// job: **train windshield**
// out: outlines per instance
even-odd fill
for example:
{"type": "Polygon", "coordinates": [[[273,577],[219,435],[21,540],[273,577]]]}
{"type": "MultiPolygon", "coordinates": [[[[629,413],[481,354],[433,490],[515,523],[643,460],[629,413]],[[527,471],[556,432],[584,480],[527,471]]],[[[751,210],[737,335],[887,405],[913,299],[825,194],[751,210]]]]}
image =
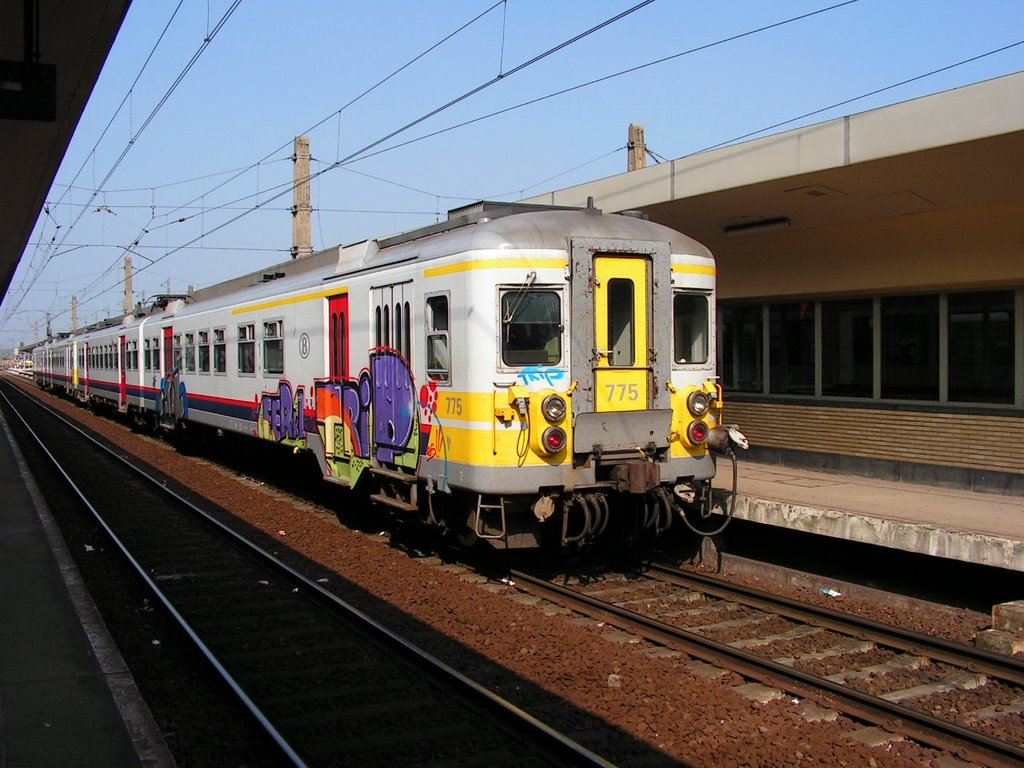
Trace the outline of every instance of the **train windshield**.
{"type": "Polygon", "coordinates": [[[562,331],[560,294],[555,290],[521,289],[504,292],[501,297],[501,351],[503,364],[511,366],[536,365],[556,365],[561,361],[562,331]]]}

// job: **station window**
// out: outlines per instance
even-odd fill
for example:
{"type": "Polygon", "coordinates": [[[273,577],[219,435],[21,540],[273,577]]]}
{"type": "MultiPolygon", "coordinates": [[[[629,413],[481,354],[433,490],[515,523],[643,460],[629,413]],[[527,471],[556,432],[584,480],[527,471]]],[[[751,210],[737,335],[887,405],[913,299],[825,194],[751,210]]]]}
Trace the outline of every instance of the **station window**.
{"type": "Polygon", "coordinates": [[[735,391],[759,393],[763,391],[763,362],[762,311],[760,305],[738,305],[724,308],[721,313],[721,325],[722,341],[719,347],[721,351],[722,361],[721,367],[724,386],[735,391]]]}
{"type": "Polygon", "coordinates": [[[948,298],[948,394],[951,401],[966,401],[1000,403],[1012,403],[1014,395],[1014,296],[1012,291],[990,291],[972,293],[950,294],[948,298]]]}
{"type": "Polygon", "coordinates": [[[887,297],[881,298],[881,331],[882,335],[881,396],[886,399],[939,400],[939,297],[935,294],[887,297]]]}
{"type": "Polygon", "coordinates": [[[264,372],[269,375],[282,375],[284,371],[284,336],[282,319],[263,323],[263,354],[264,372]]]}
{"type": "Polygon", "coordinates": [[[555,290],[531,289],[523,286],[512,290],[504,290],[501,296],[500,307],[501,361],[509,366],[540,365],[554,365],[561,361],[561,343],[562,331],[560,294],[555,290]]]}
{"type": "Polygon", "coordinates": [[[246,325],[238,326],[238,341],[237,345],[238,361],[238,370],[240,374],[255,374],[255,327],[252,323],[246,325]]]}
{"type": "Polygon", "coordinates": [[[196,359],[195,355],[196,351],[195,338],[195,334],[191,332],[184,334],[184,368],[186,372],[196,372],[196,359]]]}
{"type": "Polygon", "coordinates": [[[438,382],[450,382],[451,374],[450,366],[449,311],[448,295],[435,295],[427,298],[425,316],[427,362],[426,369],[428,378],[438,382]]]}
{"type": "Polygon", "coordinates": [[[873,299],[852,299],[823,301],[821,305],[822,323],[822,394],[828,396],[857,397],[873,397],[874,336],[873,299]]]}
{"type": "Polygon", "coordinates": [[[226,329],[223,328],[213,329],[213,369],[214,373],[222,374],[226,373],[227,368],[226,329]]]}
{"type": "Polygon", "coordinates": [[[769,389],[771,393],[814,395],[814,358],[815,306],[813,302],[796,302],[792,303],[769,305],[769,389]]]}
{"type": "Polygon", "coordinates": [[[707,362],[709,355],[709,337],[710,329],[708,296],[704,294],[677,292],[673,298],[673,359],[676,364],[702,364],[707,362]]]}

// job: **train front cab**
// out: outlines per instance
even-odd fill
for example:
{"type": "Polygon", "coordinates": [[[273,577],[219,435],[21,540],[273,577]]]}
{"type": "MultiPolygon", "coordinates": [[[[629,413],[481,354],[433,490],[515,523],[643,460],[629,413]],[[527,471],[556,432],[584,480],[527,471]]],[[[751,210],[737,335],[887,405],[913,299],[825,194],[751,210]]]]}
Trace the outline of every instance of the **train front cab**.
{"type": "Polygon", "coordinates": [[[570,259],[573,318],[571,378],[578,383],[573,396],[572,461],[577,483],[562,516],[562,545],[584,542],[602,533],[609,522],[608,508],[627,518],[633,533],[659,533],[670,527],[679,505],[706,502],[716,463],[705,442],[720,418],[722,401],[714,376],[712,345],[713,262],[709,257],[676,267],[680,285],[674,288],[672,258],[668,242],[574,238],[570,259]]]}
{"type": "MultiPolygon", "coordinates": [[[[697,244],[674,259],[669,241],[572,237],[568,262],[569,300],[564,339],[568,346],[568,369],[560,373],[552,353],[550,370],[541,362],[522,371],[516,384],[494,392],[496,431],[494,454],[507,471],[475,486],[483,489],[467,521],[475,536],[500,549],[556,544],[564,547],[585,546],[605,536],[617,540],[664,533],[681,514],[709,512],[716,464],[710,445],[726,453],[730,447],[722,422],[722,391],[715,380],[713,317],[715,270],[713,258],[697,244]],[[509,441],[515,441],[515,463],[509,461],[509,441]]],[[[498,318],[502,360],[506,341],[530,321],[543,294],[557,292],[557,285],[528,281],[518,288],[505,287],[509,300],[498,318]]]]}

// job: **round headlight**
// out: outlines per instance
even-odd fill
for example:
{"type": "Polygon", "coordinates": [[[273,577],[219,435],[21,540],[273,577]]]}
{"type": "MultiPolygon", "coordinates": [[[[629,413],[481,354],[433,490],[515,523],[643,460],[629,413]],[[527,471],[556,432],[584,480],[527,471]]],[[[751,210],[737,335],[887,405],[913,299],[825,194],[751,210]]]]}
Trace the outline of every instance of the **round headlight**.
{"type": "Polygon", "coordinates": [[[559,395],[554,394],[546,396],[542,403],[541,409],[543,414],[548,421],[555,422],[559,421],[566,415],[566,401],[559,395]]]}
{"type": "Polygon", "coordinates": [[[687,405],[688,409],[692,415],[698,418],[702,417],[708,412],[710,405],[710,398],[704,391],[698,390],[690,394],[687,400],[687,405]]]}
{"type": "Polygon", "coordinates": [[[565,448],[567,441],[567,436],[564,430],[560,427],[550,427],[543,432],[541,443],[544,449],[550,454],[556,454],[565,448]]]}
{"type": "Polygon", "coordinates": [[[687,429],[687,434],[690,444],[697,445],[704,443],[707,439],[709,434],[709,428],[703,421],[692,421],[687,429]]]}

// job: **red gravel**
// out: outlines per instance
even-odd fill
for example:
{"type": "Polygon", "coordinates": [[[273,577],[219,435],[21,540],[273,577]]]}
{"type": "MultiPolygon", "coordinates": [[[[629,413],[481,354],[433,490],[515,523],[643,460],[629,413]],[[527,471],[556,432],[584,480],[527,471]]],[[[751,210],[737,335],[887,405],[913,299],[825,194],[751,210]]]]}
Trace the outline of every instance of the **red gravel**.
{"type": "MultiPolygon", "coordinates": [[[[88,427],[279,541],[281,553],[302,556],[315,577],[328,579],[327,585],[401,632],[403,621],[424,636],[429,650],[457,668],[484,669],[485,684],[496,684],[504,695],[529,711],[543,697],[541,716],[556,727],[571,729],[574,723],[560,722],[559,699],[572,705],[567,711],[588,713],[664,754],[666,764],[775,767],[817,765],[893,767],[935,765],[936,754],[902,742],[872,749],[850,741],[846,733],[857,726],[847,721],[809,723],[800,716],[808,703],[784,699],[763,705],[748,701],[731,688],[740,681],[732,673],[713,679],[700,675],[685,657],[655,659],[638,652],[646,643],[633,647],[608,642],[596,631],[518,603],[460,579],[457,573],[427,565],[369,536],[342,527],[330,512],[316,509],[201,460],[181,455],[166,443],[136,435],[120,423],[98,417],[69,403],[51,398],[49,403],[85,422],[88,427]],[[494,664],[480,665],[480,656],[494,664]]],[[[843,600],[859,612],[967,642],[978,627],[978,614],[944,611],[888,614],[885,606],[843,600]]],[[[618,742],[595,732],[573,734],[594,750],[614,749],[611,759],[628,766],[632,757],[618,742]]]]}

